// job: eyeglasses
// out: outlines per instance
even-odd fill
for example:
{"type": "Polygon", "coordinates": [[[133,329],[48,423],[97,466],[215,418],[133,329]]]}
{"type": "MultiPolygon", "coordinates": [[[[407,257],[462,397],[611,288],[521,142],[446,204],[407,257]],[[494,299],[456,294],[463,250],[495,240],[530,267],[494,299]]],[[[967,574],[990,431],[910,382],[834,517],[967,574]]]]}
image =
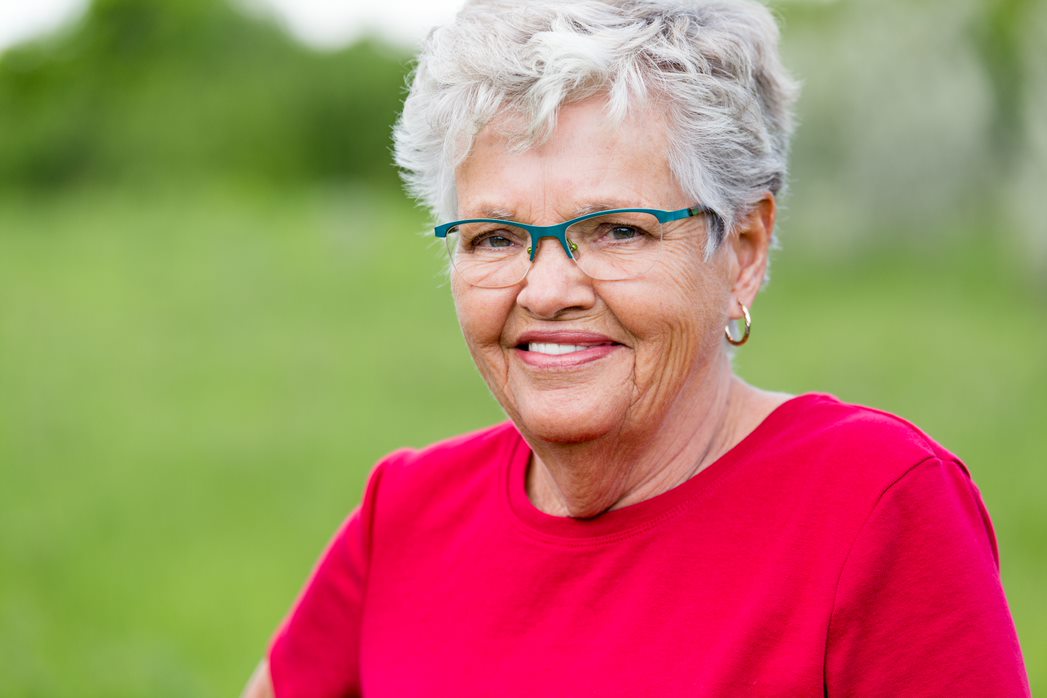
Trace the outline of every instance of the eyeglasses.
{"type": "Polygon", "coordinates": [[[662,251],[663,224],[705,214],[718,217],[712,209],[699,205],[674,211],[639,208],[624,208],[594,212],[552,226],[539,226],[498,219],[480,218],[455,221],[435,227],[435,237],[443,238],[455,272],[467,283],[484,288],[503,288],[515,285],[524,279],[535,259],[541,239],[555,238],[566,254],[592,279],[611,281],[635,278],[651,271],[662,251]]]}

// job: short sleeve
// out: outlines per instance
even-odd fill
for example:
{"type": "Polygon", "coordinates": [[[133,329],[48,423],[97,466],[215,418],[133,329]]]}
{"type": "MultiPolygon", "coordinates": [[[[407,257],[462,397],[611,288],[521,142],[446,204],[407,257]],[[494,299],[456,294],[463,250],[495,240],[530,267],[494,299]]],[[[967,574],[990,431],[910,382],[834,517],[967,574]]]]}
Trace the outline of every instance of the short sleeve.
{"type": "Polygon", "coordinates": [[[1027,696],[1031,694],[1018,640],[1001,584],[995,534],[981,498],[964,467],[955,461],[931,458],[913,468],[884,492],[853,545],[840,578],[829,629],[826,663],[826,687],[828,696],[1027,696]]]}
{"type": "Polygon", "coordinates": [[[360,628],[368,571],[370,536],[375,494],[382,471],[381,463],[372,474],[361,506],[353,512],[332,540],[291,612],[275,636],[269,652],[269,668],[276,698],[325,698],[358,696],[360,692],[360,628]]]}

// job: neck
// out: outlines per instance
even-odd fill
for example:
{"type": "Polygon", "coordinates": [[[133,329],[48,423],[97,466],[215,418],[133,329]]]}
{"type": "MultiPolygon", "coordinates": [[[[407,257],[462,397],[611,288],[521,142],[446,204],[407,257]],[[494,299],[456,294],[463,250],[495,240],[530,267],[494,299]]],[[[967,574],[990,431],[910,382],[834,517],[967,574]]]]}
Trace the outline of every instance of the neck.
{"type": "Polygon", "coordinates": [[[683,483],[714,462],[747,435],[785,396],[773,398],[745,384],[727,368],[718,379],[705,384],[699,394],[680,395],[662,420],[648,420],[644,428],[616,432],[591,441],[569,444],[531,443],[535,455],[527,479],[528,494],[536,507],[548,514],[586,518],[652,498],[683,483]]]}

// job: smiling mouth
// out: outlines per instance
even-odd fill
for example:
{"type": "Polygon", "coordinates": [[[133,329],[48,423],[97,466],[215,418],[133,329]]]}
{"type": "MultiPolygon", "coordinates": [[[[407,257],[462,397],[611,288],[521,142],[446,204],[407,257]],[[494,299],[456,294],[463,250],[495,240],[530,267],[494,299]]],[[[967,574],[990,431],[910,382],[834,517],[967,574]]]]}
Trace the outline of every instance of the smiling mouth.
{"type": "Polygon", "coordinates": [[[582,352],[601,347],[610,347],[616,344],[612,342],[607,342],[592,344],[574,344],[542,342],[528,342],[526,343],[521,343],[518,348],[525,351],[543,355],[558,356],[582,352]]]}

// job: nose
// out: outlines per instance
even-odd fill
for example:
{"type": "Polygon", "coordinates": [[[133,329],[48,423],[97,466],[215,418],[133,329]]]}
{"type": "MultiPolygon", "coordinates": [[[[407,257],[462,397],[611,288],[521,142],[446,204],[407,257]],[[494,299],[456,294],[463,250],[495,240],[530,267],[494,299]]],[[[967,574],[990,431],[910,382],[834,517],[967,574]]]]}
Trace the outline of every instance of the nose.
{"type": "Polygon", "coordinates": [[[590,309],[595,302],[596,296],[592,281],[565,252],[560,242],[554,238],[543,238],[538,244],[538,248],[516,300],[517,304],[534,316],[543,319],[554,319],[568,309],[590,309]]]}

